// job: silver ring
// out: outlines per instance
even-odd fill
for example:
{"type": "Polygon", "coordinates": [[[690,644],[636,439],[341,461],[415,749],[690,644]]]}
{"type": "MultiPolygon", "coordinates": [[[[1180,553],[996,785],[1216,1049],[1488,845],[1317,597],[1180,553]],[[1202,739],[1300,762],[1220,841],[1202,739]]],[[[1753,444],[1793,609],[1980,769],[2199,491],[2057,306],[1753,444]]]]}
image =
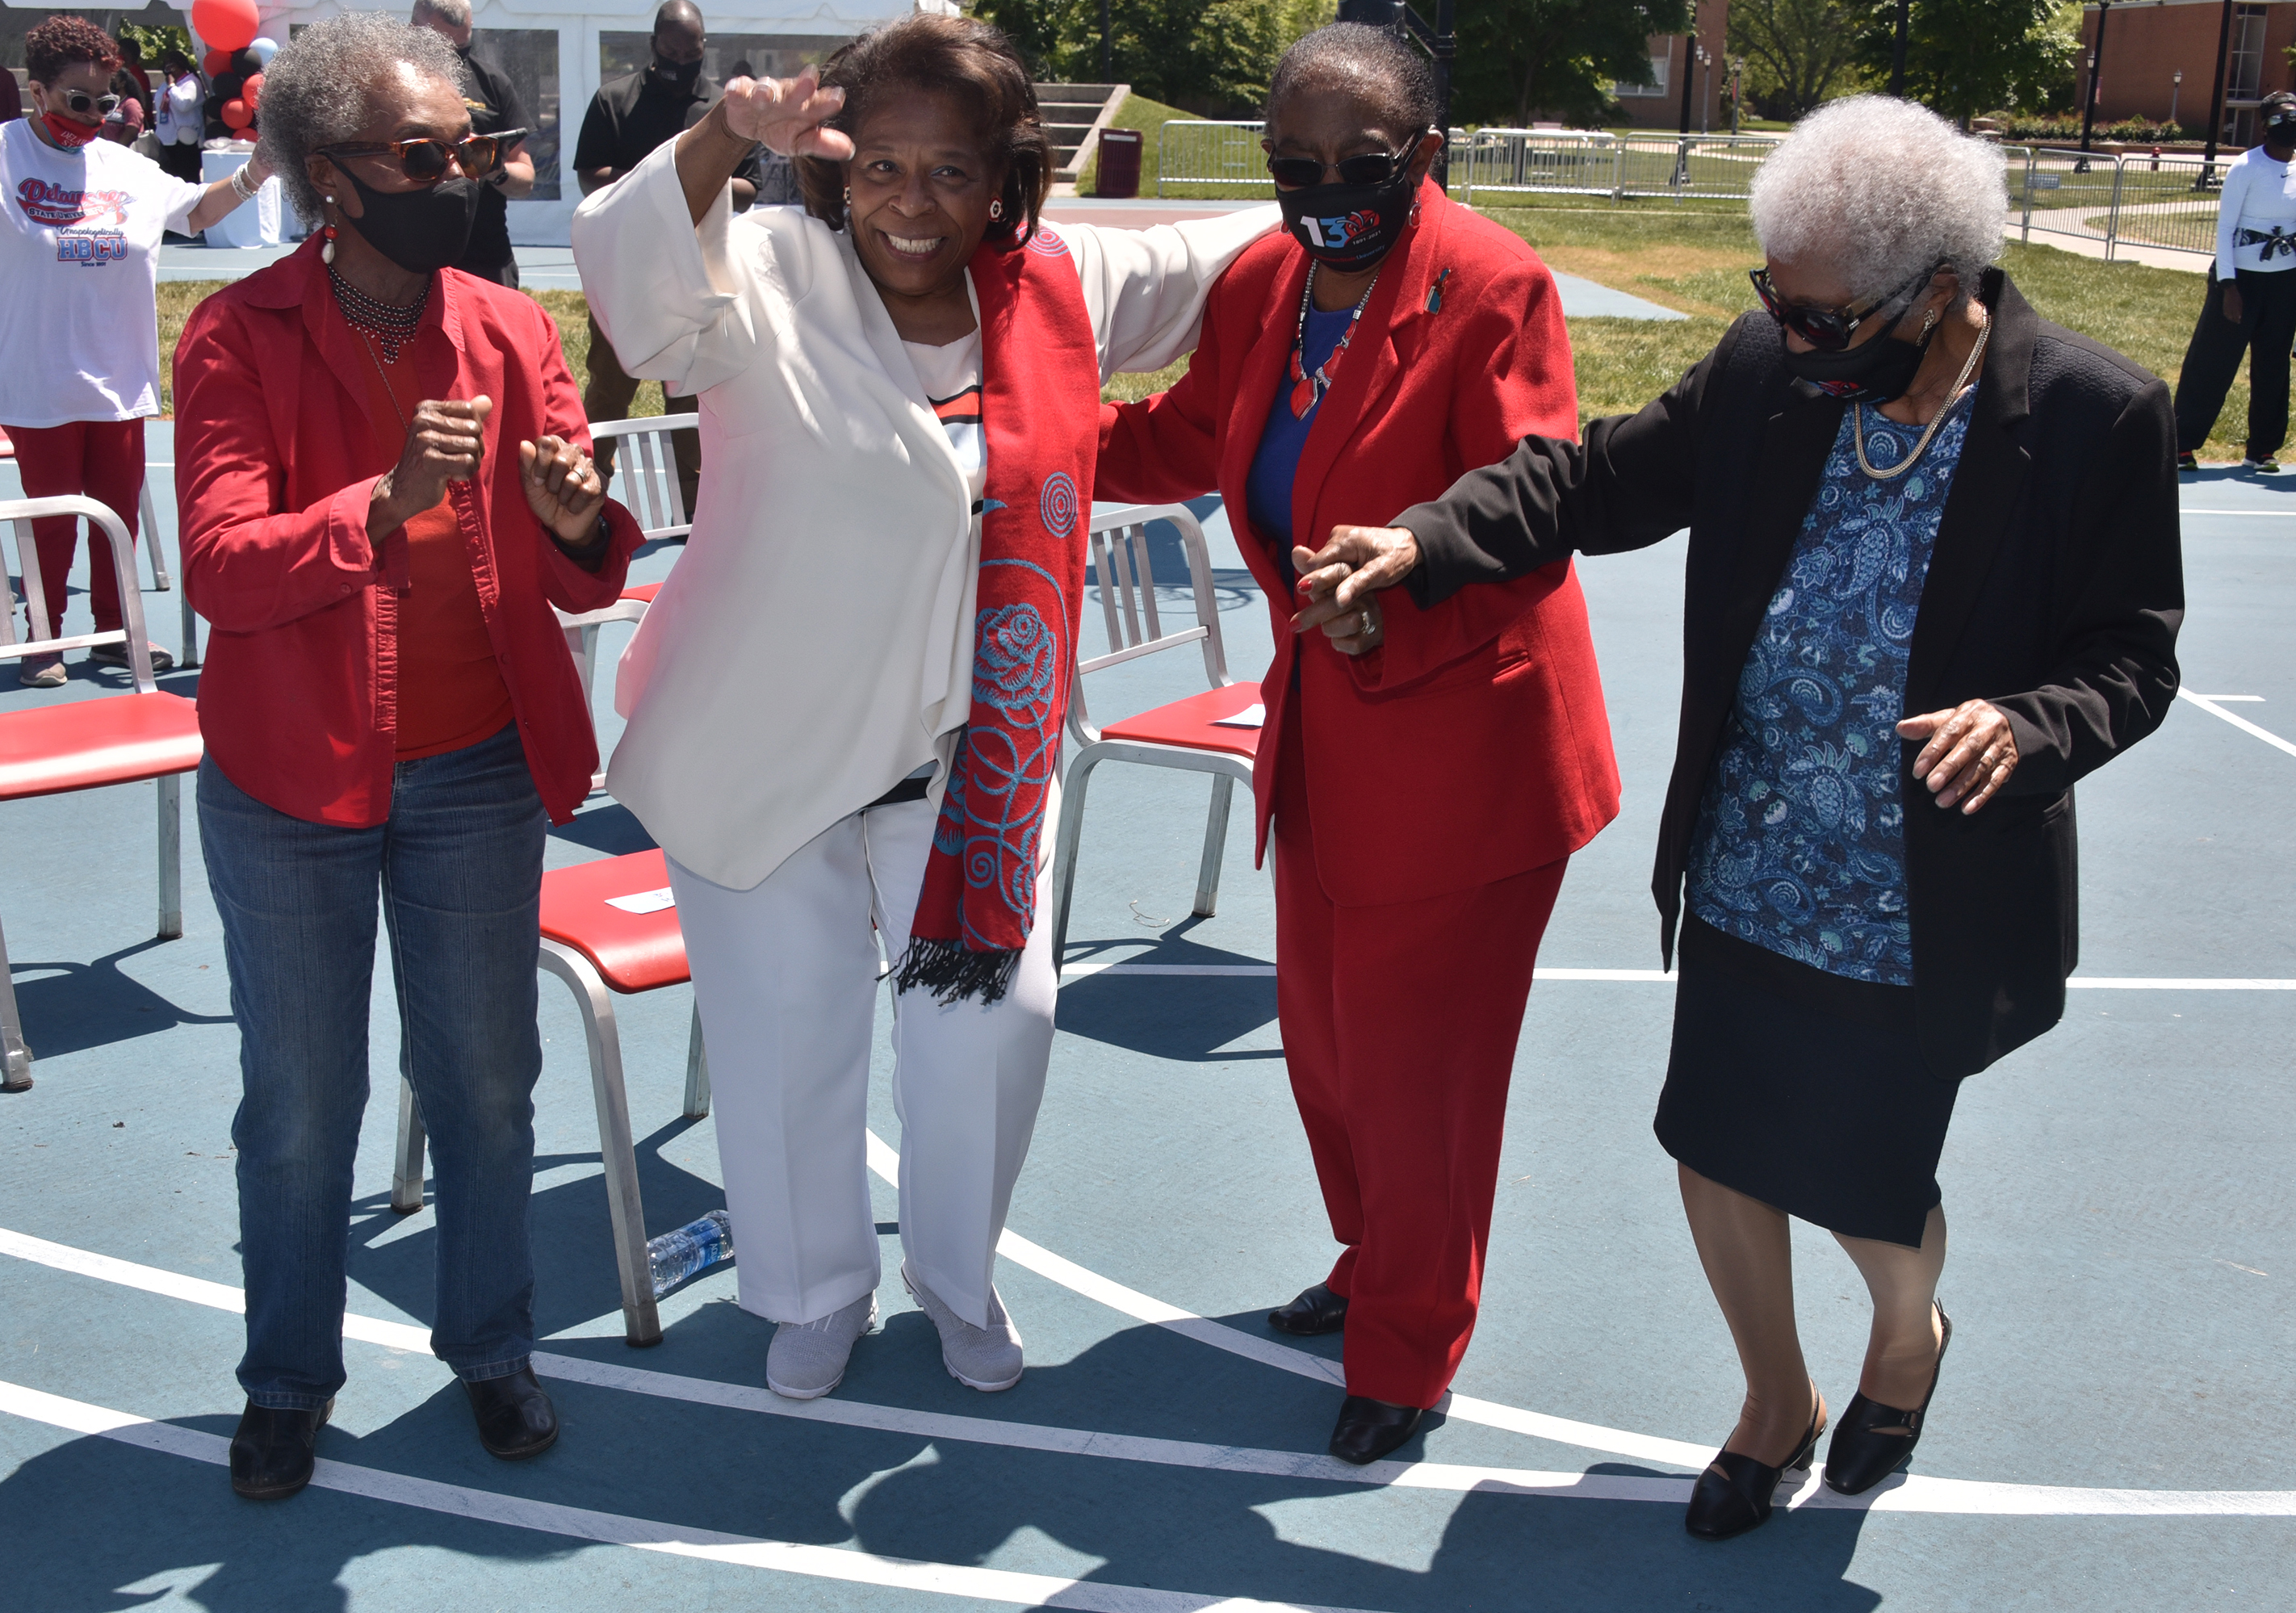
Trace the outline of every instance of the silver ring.
{"type": "Polygon", "coordinates": [[[1359,636],[1369,636],[1374,630],[1373,613],[1369,608],[1365,608],[1361,610],[1361,626],[1359,636]]]}

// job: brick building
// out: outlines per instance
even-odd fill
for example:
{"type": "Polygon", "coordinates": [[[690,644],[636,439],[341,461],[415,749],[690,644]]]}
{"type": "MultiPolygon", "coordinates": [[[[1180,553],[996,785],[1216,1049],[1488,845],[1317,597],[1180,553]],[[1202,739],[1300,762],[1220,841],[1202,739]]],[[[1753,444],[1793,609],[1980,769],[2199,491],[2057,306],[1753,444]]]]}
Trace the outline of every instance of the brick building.
{"type": "MultiPolygon", "coordinates": [[[[2188,129],[2202,130],[2208,117],[2226,0],[2115,0],[2108,5],[2087,4],[2082,18],[2083,58],[2076,80],[2085,102],[2101,17],[2103,29],[2103,59],[2097,71],[2097,122],[2100,126],[2132,117],[2164,121],[2173,116],[2188,129]]],[[[2229,38],[2225,121],[2220,138],[2237,148],[2253,144],[2257,138],[2255,107],[2264,94],[2296,87],[2296,71],[2285,53],[2296,41],[2296,0],[2234,0],[2229,38]]]]}
{"type": "MultiPolygon", "coordinates": [[[[1693,75],[1690,127],[1693,133],[1710,129],[1727,133],[1729,119],[1726,94],[1728,79],[1725,44],[1729,0],[1695,0],[1695,45],[1703,48],[1706,60],[1702,65],[1694,49],[1687,53],[1693,75]]],[[[1612,88],[1623,111],[1623,121],[1636,126],[1672,131],[1680,129],[1685,47],[1692,44],[1693,36],[1652,36],[1648,40],[1654,86],[1619,84],[1612,88]]],[[[2296,12],[2296,0],[2286,8],[2296,12]]]]}

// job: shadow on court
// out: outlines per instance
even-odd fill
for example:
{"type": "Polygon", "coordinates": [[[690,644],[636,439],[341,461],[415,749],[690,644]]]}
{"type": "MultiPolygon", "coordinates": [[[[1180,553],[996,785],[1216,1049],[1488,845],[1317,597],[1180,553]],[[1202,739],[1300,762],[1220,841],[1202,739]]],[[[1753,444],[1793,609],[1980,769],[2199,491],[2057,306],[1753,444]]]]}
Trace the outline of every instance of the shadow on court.
{"type": "Polygon", "coordinates": [[[206,1026],[234,1023],[231,1015],[198,1015],[183,1009],[121,970],[122,962],[171,943],[148,939],[86,962],[11,960],[26,1037],[36,1060],[63,1055],[151,1036],[179,1025],[206,1026]]]}

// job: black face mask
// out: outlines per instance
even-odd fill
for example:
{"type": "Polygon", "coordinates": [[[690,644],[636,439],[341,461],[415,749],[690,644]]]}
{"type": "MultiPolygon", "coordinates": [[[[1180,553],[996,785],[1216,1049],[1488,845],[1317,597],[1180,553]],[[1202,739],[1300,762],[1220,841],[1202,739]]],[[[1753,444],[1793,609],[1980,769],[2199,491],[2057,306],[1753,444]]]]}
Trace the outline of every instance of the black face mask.
{"type": "Polygon", "coordinates": [[[1882,405],[1901,397],[1911,386],[1934,333],[1934,325],[1924,330],[1917,341],[1910,343],[1895,340],[1895,332],[1906,315],[1903,315],[1886,331],[1872,340],[1836,353],[1785,351],[1783,362],[1788,373],[1844,402],[1882,405]]]}
{"type": "Polygon", "coordinates": [[[1316,261],[1342,271],[1362,270],[1376,265],[1392,250],[1408,224],[1416,184],[1407,162],[1385,182],[1374,184],[1329,184],[1276,192],[1285,227],[1316,261]]]}
{"type": "Polygon", "coordinates": [[[2266,138],[2267,143],[2285,148],[2296,144],[2296,111],[2275,118],[2266,125],[2266,138]]]}
{"type": "Polygon", "coordinates": [[[427,274],[456,263],[465,251],[481,195],[479,184],[465,177],[443,179],[428,187],[407,192],[378,192],[346,172],[362,201],[364,211],[359,218],[344,220],[389,260],[410,273],[427,274]]]}
{"type": "Polygon", "coordinates": [[[650,70],[654,79],[666,86],[681,91],[690,91],[700,76],[702,64],[699,60],[685,63],[671,62],[656,55],[650,70]]]}

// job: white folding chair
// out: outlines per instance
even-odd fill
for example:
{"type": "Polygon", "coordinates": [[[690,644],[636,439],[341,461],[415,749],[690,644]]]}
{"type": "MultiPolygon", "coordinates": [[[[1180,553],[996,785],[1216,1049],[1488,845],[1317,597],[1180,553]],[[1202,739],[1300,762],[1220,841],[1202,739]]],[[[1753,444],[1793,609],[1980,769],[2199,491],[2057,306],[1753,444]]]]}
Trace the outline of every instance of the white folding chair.
{"type": "Polygon", "coordinates": [[[1093,519],[1088,537],[1110,650],[1086,659],[1079,642],[1070,684],[1067,724],[1075,749],[1067,763],[1054,856],[1053,948],[1056,969],[1063,956],[1089,780],[1098,766],[1110,760],[1211,774],[1212,788],[1193,912],[1201,917],[1214,914],[1234,785],[1250,784],[1260,730],[1223,725],[1255,702],[1257,685],[1235,684],[1227,672],[1209,553],[1201,528],[1185,505],[1123,508],[1093,519]],[[1208,691],[1096,729],[1088,718],[1083,684],[1084,675],[1192,643],[1201,644],[1208,691]],[[1172,521],[1180,533],[1190,575],[1195,625],[1167,631],[1161,620],[1147,540],[1148,525],[1157,520],[1172,521]]]}
{"type": "Polygon", "coordinates": [[[590,423],[594,451],[611,442],[617,445],[615,476],[609,491],[631,512],[647,540],[685,537],[691,530],[691,519],[677,475],[671,438],[674,430],[698,429],[698,412],[590,423]]]}
{"type": "MultiPolygon", "coordinates": [[[[159,938],[170,940],[182,935],[180,775],[197,767],[203,752],[194,702],[157,689],[151,663],[133,546],[120,517],[94,499],[68,495],[0,503],[0,524],[13,525],[33,635],[20,643],[14,635],[12,597],[0,571],[0,661],[114,643],[125,643],[134,683],[133,692],[89,700],[70,700],[0,714],[0,802],[156,779],[158,795],[159,938]],[[123,626],[108,632],[59,636],[51,629],[30,523],[34,519],[61,515],[81,517],[104,536],[121,594],[123,626]]],[[[0,1090],[20,1090],[31,1085],[30,1066],[9,975],[4,938],[0,938],[0,1090]]]]}

